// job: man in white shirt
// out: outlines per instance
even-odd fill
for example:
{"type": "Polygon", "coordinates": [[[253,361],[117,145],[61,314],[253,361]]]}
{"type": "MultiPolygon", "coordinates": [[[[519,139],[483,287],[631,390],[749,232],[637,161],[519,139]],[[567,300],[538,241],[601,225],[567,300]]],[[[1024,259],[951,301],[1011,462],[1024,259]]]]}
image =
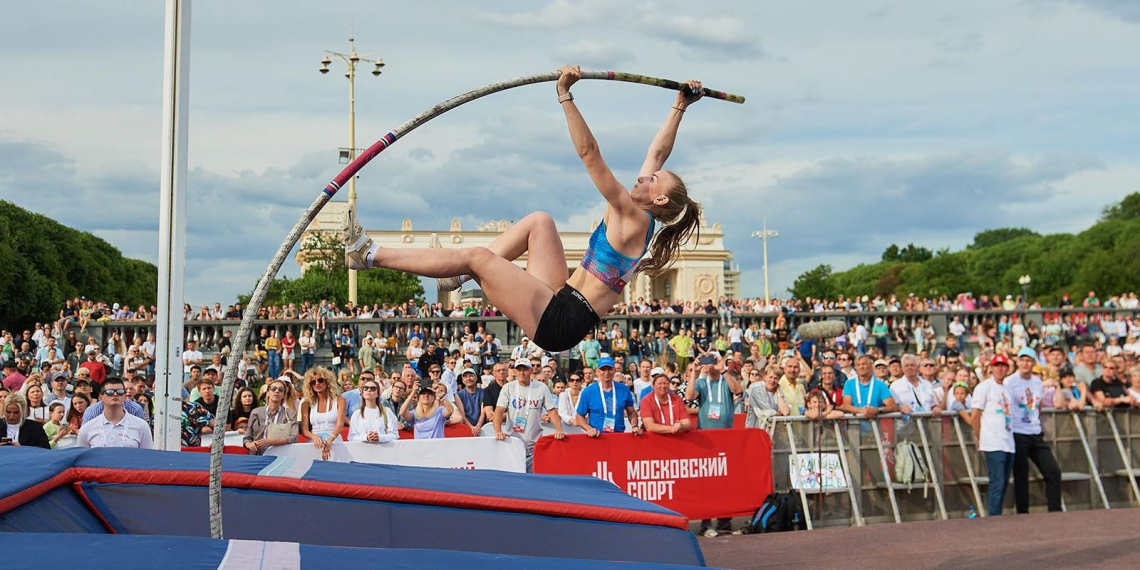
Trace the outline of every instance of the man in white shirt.
{"type": "Polygon", "coordinates": [[[203,356],[201,352],[196,349],[196,343],[193,341],[187,341],[187,349],[183,352],[182,359],[184,366],[184,380],[188,380],[190,378],[191,368],[194,365],[202,365],[203,356]]]}
{"type": "Polygon", "coordinates": [[[965,340],[964,335],[966,334],[967,330],[966,326],[961,322],[961,318],[959,316],[955,316],[950,324],[949,323],[948,330],[949,334],[957,339],[958,346],[965,346],[965,340]]]}
{"type": "Polygon", "coordinates": [[[519,438],[526,446],[526,468],[528,473],[533,471],[533,455],[534,445],[542,434],[542,416],[553,409],[555,413],[547,415],[555,427],[554,439],[564,439],[563,425],[557,411],[557,401],[545,383],[532,381],[533,365],[528,359],[520,359],[514,365],[519,378],[505,384],[499,394],[496,404],[493,425],[496,438],[501,441],[509,437],[519,438]]]}
{"type": "Polygon", "coordinates": [[[153,449],[153,442],[150,428],[146,421],[127,413],[123,406],[127,391],[121,378],[109,377],[104,383],[100,399],[104,407],[103,413],[85,422],[78,433],[77,445],[84,447],[127,447],[145,449],[153,449]]]}
{"type": "Polygon", "coordinates": [[[907,354],[902,357],[901,362],[903,376],[891,382],[889,387],[892,395],[901,412],[905,414],[916,412],[932,412],[936,415],[941,412],[941,407],[933,386],[930,382],[919,375],[919,366],[920,360],[917,355],[907,354]]]}
{"type": "Polygon", "coordinates": [[[744,333],[737,322],[733,322],[731,327],[728,332],[728,339],[732,352],[741,352],[743,349],[743,343],[744,333]]]}
{"type": "Polygon", "coordinates": [[[1003,383],[1009,369],[1009,362],[1005,355],[999,354],[992,358],[990,368],[992,376],[976,386],[972,396],[972,409],[971,421],[978,443],[978,449],[986,455],[989,481],[987,496],[987,508],[990,516],[1001,516],[1008,481],[1013,470],[1015,447],[1011,414],[1012,398],[1007,387],[1003,383]]]}

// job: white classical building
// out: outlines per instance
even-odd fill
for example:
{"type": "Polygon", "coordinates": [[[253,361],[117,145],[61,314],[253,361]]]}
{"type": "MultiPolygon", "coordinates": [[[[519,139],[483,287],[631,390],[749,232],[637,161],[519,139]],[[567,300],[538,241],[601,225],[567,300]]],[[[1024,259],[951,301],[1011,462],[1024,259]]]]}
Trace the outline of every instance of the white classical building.
{"type": "MultiPolygon", "coordinates": [[[[715,300],[721,296],[739,297],[739,270],[733,263],[733,255],[724,247],[722,226],[719,222],[710,226],[703,220],[695,247],[691,240],[682,247],[677,260],[670,269],[654,278],[640,273],[625,291],[625,301],[629,302],[640,297],[650,299],[715,300]]],[[[487,222],[471,230],[464,231],[458,219],[453,219],[448,229],[414,229],[410,220],[405,219],[398,230],[365,230],[382,247],[408,248],[427,247],[432,233],[437,233],[444,247],[464,247],[487,246],[513,223],[505,220],[487,222]]],[[[347,202],[329,202],[302,235],[302,244],[314,232],[338,232],[342,231],[347,202]]],[[[563,241],[568,267],[571,272],[577,269],[587,246],[591,232],[560,232],[563,241]]],[[[441,294],[439,298],[442,302],[459,301],[459,293],[441,294]]],[[[308,267],[303,249],[295,257],[303,272],[308,267]]],[[[514,262],[525,268],[527,259],[525,254],[514,262]]]]}

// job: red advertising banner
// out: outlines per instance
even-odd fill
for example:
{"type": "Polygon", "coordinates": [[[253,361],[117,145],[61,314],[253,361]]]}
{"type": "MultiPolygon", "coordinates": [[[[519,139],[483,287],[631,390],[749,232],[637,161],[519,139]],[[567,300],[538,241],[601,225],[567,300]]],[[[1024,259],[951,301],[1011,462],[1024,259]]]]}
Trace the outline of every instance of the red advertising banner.
{"type": "Polygon", "coordinates": [[[561,442],[549,436],[543,437],[536,444],[533,463],[534,473],[578,475],[588,475],[610,481],[629,494],[681,513],[694,520],[752,515],[772,490],[771,441],[764,429],[720,429],[696,431],[673,435],[604,434],[597,439],[582,435],[569,435],[561,442]]]}

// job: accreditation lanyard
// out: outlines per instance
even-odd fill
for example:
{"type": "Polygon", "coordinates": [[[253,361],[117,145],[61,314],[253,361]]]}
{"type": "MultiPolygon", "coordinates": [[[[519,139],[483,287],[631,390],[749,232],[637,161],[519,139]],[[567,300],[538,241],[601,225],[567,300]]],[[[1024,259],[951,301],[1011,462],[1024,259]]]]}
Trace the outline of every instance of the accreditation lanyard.
{"type": "Polygon", "coordinates": [[[718,405],[723,401],[723,393],[720,382],[718,380],[718,389],[716,394],[717,398],[713,396],[713,392],[711,390],[711,381],[706,376],[706,392],[708,392],[711,404],[718,405]]]}
{"type": "MultiPolygon", "coordinates": [[[[603,409],[603,414],[608,417],[611,416],[611,414],[606,406],[604,395],[604,391],[599,384],[599,390],[600,398],[603,409]]],[[[611,393],[611,406],[614,410],[613,415],[616,416],[616,384],[615,384],[611,393]]]]}
{"type": "MultiPolygon", "coordinates": [[[[668,425],[674,425],[674,411],[671,404],[672,398],[672,394],[667,391],[667,408],[669,412],[669,418],[668,425]]],[[[653,399],[658,411],[661,415],[662,420],[664,420],[664,413],[657,398],[655,396],[653,399]]]]}
{"type": "Polygon", "coordinates": [[[874,382],[874,378],[872,378],[868,386],[866,398],[865,399],[861,397],[861,393],[859,385],[861,383],[857,381],[857,384],[855,388],[856,396],[862,401],[857,403],[857,404],[865,407],[870,405],[870,402],[873,394],[874,382]]]}

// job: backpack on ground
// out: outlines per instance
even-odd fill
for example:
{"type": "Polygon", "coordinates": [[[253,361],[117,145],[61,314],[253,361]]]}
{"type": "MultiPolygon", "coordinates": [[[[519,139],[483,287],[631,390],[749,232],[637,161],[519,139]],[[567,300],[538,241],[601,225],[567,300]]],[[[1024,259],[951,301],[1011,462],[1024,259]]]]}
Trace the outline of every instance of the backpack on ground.
{"type": "Polygon", "coordinates": [[[767,497],[752,517],[745,529],[748,534],[779,532],[794,530],[802,530],[804,526],[804,517],[799,495],[795,492],[783,493],[774,492],[767,497]]]}

